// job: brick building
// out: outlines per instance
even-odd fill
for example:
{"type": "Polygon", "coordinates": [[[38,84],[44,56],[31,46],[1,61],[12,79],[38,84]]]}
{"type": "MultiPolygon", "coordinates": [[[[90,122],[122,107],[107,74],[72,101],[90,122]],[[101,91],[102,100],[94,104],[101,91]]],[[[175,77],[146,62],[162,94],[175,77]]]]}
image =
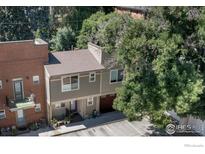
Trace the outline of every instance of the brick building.
{"type": "Polygon", "coordinates": [[[18,127],[24,126],[30,123],[35,122],[43,118],[46,119],[45,87],[44,74],[44,66],[48,61],[48,44],[42,40],[39,39],[35,40],[20,41],[4,42],[0,42],[0,127],[5,127],[15,125],[18,127]]]}

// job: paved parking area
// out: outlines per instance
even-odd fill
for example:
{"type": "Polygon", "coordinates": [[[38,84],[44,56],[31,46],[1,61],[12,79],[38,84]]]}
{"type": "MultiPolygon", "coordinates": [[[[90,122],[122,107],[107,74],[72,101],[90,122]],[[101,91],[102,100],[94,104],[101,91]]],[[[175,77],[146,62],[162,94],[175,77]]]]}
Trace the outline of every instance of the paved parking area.
{"type": "MultiPolygon", "coordinates": [[[[109,112],[111,113],[106,113],[96,118],[87,119],[83,121],[74,123],[69,123],[71,124],[66,125],[66,127],[73,127],[77,126],[82,125],[86,127],[86,129],[76,131],[68,133],[64,133],[58,136],[150,136],[152,135],[154,131],[153,126],[147,119],[143,119],[142,121],[134,121],[130,122],[124,117],[122,113],[118,112],[109,112]]],[[[45,133],[50,131],[52,129],[48,127],[49,128],[41,129],[37,130],[39,131],[32,131],[28,133],[20,135],[23,136],[37,136],[41,133],[45,133]]]]}
{"type": "Polygon", "coordinates": [[[66,134],[60,135],[63,136],[151,136],[149,135],[153,133],[152,124],[146,119],[141,120],[143,121],[135,121],[129,122],[129,121],[125,119],[109,123],[94,127],[86,129],[87,130],[82,130],[66,134]]]}

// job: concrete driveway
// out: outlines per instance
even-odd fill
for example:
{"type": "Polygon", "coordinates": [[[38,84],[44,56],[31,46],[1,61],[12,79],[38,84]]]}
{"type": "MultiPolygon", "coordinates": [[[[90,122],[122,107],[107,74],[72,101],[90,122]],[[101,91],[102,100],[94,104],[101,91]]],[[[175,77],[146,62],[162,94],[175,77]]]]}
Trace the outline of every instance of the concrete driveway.
{"type": "Polygon", "coordinates": [[[61,135],[62,136],[151,136],[149,135],[153,133],[152,124],[146,119],[141,120],[143,121],[135,121],[129,122],[128,120],[124,119],[122,120],[121,120],[109,123],[94,127],[83,130],[82,130],[61,135]]]}

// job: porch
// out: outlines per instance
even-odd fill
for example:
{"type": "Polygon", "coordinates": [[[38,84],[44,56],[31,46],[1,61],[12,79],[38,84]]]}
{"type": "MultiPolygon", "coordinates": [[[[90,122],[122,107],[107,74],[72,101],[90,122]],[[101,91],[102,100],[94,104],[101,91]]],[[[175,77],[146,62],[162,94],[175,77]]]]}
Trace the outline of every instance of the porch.
{"type": "Polygon", "coordinates": [[[78,99],[68,101],[64,101],[57,103],[53,103],[51,106],[51,120],[55,119],[58,120],[63,120],[67,118],[71,122],[77,122],[85,119],[94,117],[98,115],[99,113],[99,97],[88,97],[90,98],[78,99]]]}

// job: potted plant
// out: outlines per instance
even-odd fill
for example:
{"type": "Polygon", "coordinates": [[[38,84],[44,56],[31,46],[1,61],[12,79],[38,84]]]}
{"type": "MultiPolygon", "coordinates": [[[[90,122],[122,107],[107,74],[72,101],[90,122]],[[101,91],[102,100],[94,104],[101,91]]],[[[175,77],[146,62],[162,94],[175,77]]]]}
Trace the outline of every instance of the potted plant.
{"type": "Polygon", "coordinates": [[[16,126],[12,126],[12,131],[11,129],[12,135],[12,136],[16,136],[17,135],[17,131],[16,126]]]}
{"type": "Polygon", "coordinates": [[[70,116],[66,116],[64,119],[64,124],[69,124],[70,122],[70,116]]]}
{"type": "Polygon", "coordinates": [[[51,123],[51,126],[55,129],[57,129],[58,125],[58,120],[54,118],[55,119],[52,119],[50,123],[51,123]]]}

